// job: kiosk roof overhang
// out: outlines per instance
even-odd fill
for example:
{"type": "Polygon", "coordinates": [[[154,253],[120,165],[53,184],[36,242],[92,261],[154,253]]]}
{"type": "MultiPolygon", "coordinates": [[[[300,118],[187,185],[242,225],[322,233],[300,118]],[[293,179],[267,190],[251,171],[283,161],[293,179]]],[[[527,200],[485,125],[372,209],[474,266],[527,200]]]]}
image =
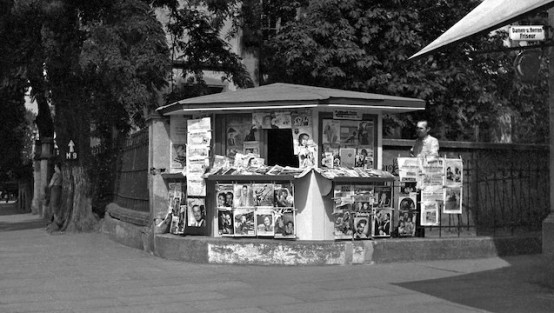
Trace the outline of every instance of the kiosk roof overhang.
{"type": "Polygon", "coordinates": [[[274,110],[312,108],[347,109],[369,109],[381,111],[387,113],[400,113],[425,109],[425,103],[422,99],[399,97],[335,89],[280,83],[275,83],[258,87],[186,99],[158,108],[157,111],[163,115],[174,115],[191,113],[201,111],[248,111],[266,109],[274,110]]]}
{"type": "Polygon", "coordinates": [[[478,34],[490,32],[502,26],[518,20],[522,15],[545,10],[554,6],[554,0],[485,0],[439,37],[431,43],[409,58],[412,59],[419,58],[448,45],[461,41],[468,37],[478,34]]]}

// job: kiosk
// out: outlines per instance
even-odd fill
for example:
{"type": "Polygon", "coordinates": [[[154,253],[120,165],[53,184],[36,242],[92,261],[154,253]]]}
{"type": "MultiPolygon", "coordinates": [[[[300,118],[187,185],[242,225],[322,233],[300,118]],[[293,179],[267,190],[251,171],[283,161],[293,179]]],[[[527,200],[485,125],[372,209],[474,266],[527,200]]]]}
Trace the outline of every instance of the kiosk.
{"type": "Polygon", "coordinates": [[[424,110],[424,100],[299,85],[278,83],[254,88],[216,94],[182,100],[160,108],[156,111],[166,118],[167,138],[160,140],[168,146],[159,145],[158,158],[166,158],[167,167],[161,175],[168,195],[166,199],[154,203],[153,215],[162,218],[170,208],[174,213],[173,232],[218,237],[253,237],[304,240],[327,240],[389,236],[391,231],[378,233],[383,224],[390,221],[394,207],[393,176],[382,170],[382,140],[383,114],[424,110]],[[232,204],[222,196],[230,193],[232,204]],[[345,213],[357,211],[356,218],[345,213]],[[288,204],[281,203],[288,196],[288,204]]]}

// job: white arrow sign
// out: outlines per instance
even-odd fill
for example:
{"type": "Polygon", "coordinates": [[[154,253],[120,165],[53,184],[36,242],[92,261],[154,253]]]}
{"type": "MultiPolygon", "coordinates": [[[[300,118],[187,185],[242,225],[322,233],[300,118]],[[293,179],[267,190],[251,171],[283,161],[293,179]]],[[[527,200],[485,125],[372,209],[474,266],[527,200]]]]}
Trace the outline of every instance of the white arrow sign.
{"type": "Polygon", "coordinates": [[[74,147],[75,145],[73,141],[71,139],[68,145],[70,154],[71,153],[75,152],[74,151],[74,147]]]}

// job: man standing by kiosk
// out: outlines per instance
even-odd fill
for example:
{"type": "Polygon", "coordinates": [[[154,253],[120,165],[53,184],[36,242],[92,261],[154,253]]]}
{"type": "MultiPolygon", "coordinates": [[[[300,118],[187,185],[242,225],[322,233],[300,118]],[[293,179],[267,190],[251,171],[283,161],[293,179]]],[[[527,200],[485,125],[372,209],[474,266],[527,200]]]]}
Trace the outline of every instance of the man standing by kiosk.
{"type": "Polygon", "coordinates": [[[431,129],[428,124],[427,120],[422,120],[417,122],[416,131],[417,138],[413,146],[410,151],[410,156],[415,157],[426,157],[430,156],[434,157],[438,157],[439,143],[437,139],[428,134],[431,129]]]}

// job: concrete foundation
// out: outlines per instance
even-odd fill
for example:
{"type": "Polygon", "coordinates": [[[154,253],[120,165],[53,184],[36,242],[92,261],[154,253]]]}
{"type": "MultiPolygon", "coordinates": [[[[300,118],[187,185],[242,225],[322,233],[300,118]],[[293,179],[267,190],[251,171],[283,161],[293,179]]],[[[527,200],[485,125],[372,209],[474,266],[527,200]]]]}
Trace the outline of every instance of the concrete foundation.
{"type": "Polygon", "coordinates": [[[421,238],[407,238],[357,241],[294,241],[247,238],[218,238],[199,236],[178,236],[170,234],[153,234],[149,227],[140,227],[114,219],[107,214],[103,222],[102,231],[115,241],[128,246],[144,250],[163,258],[194,263],[219,264],[292,265],[339,265],[408,262],[438,260],[486,258],[491,257],[541,253],[541,241],[538,235],[511,237],[421,238]]]}

